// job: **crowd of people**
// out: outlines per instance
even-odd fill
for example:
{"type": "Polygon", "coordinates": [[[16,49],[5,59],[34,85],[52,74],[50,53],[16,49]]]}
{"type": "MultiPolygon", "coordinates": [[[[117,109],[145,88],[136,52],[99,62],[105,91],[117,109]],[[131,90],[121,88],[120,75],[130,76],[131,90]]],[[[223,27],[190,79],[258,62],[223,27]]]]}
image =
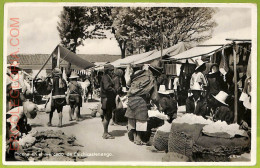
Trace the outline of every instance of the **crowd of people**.
{"type": "MultiPolygon", "coordinates": [[[[105,139],[114,139],[115,137],[109,133],[109,125],[117,123],[115,115],[122,114],[127,121],[127,127],[130,140],[139,145],[146,144],[145,138],[148,140],[152,130],[162,125],[166,122],[172,123],[177,117],[178,106],[180,106],[178,99],[181,94],[175,85],[173,90],[166,86],[167,78],[163,71],[163,66],[161,61],[155,60],[146,67],[141,68],[138,66],[128,65],[126,69],[116,68],[110,64],[106,64],[102,73],[92,73],[91,76],[80,81],[87,81],[88,84],[83,86],[79,81],[80,77],[74,70],[69,76],[64,77],[62,70],[58,67],[53,69],[51,76],[46,78],[44,85],[45,89],[36,89],[40,86],[35,85],[36,90],[34,91],[27,78],[20,77],[22,69],[15,63],[9,66],[7,76],[11,79],[20,78],[8,82],[6,91],[7,99],[6,103],[7,111],[7,145],[10,149],[10,144],[16,139],[29,132],[31,128],[27,123],[27,118],[31,119],[35,118],[39,109],[38,105],[32,102],[34,98],[34,92],[44,90],[48,96],[48,100],[45,105],[46,112],[49,113],[49,117],[48,126],[52,126],[53,113],[57,111],[59,118],[59,122],[58,126],[62,128],[63,107],[69,104],[69,121],[81,121],[80,111],[83,103],[88,96],[89,91],[100,90],[101,106],[101,117],[104,130],[102,137],[105,139]],[[149,111],[153,110],[165,114],[166,120],[149,117],[149,111]],[[19,121],[11,122],[12,114],[19,107],[19,121]],[[15,131],[18,136],[9,137],[15,131]]],[[[186,113],[191,113],[215,121],[224,121],[230,124],[234,122],[234,97],[227,80],[228,76],[222,73],[223,69],[219,68],[219,65],[213,64],[210,68],[209,73],[204,73],[206,66],[202,60],[198,59],[196,62],[196,67],[190,78],[185,103],[186,113]]],[[[240,98],[238,102],[239,109],[238,114],[239,118],[237,122],[244,129],[251,130],[251,79],[248,75],[244,80],[243,88],[238,90],[240,98]]],[[[173,85],[178,84],[175,80],[173,85]]]]}
{"type": "MultiPolygon", "coordinates": [[[[113,119],[113,114],[118,110],[117,103],[120,97],[124,97],[126,103],[124,107],[119,107],[125,110],[125,116],[128,120],[128,131],[131,131],[133,135],[133,142],[139,145],[146,143],[142,141],[142,134],[149,133],[152,129],[161,125],[166,121],[158,120],[154,121],[153,117],[149,119],[148,110],[156,110],[168,116],[166,122],[170,123],[177,117],[178,105],[177,90],[172,89],[168,89],[165,85],[167,79],[163,73],[163,67],[161,62],[156,60],[151,63],[148,68],[144,69],[130,65],[125,69],[124,73],[120,73],[120,75],[116,75],[118,69],[109,64],[104,66],[104,74],[101,80],[101,101],[103,113],[102,114],[102,120],[104,128],[103,139],[113,139],[114,137],[108,133],[108,128],[110,120],[113,119]],[[121,95],[122,92],[126,94],[121,95]]],[[[234,105],[234,93],[230,92],[232,85],[229,85],[226,78],[227,76],[222,73],[223,69],[219,68],[219,65],[214,64],[210,67],[209,72],[205,74],[206,63],[199,59],[196,62],[195,70],[192,74],[189,83],[189,89],[187,90],[186,103],[186,113],[191,113],[215,121],[224,121],[229,124],[236,122],[241,125],[241,127],[247,130],[251,129],[250,91],[245,90],[251,90],[250,76],[247,77],[245,83],[244,88],[237,91],[240,98],[238,101],[238,120],[235,122],[234,105]]]]}

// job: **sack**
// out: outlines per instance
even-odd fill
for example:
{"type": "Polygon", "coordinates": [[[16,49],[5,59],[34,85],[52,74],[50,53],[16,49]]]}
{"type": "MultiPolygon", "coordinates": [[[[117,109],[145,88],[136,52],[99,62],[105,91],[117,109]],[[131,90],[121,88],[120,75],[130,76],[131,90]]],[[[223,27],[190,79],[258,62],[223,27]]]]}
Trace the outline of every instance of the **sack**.
{"type": "Polygon", "coordinates": [[[45,105],[45,111],[46,113],[50,113],[51,112],[52,102],[52,94],[50,94],[50,96],[46,104],[45,105]]]}
{"type": "Polygon", "coordinates": [[[155,134],[153,141],[153,145],[157,150],[162,151],[167,151],[168,149],[168,144],[169,136],[170,132],[165,132],[158,130],[157,131],[155,134]]]}
{"type": "Polygon", "coordinates": [[[128,93],[130,94],[128,95],[145,95],[149,93],[154,86],[154,80],[153,76],[149,72],[145,71],[144,72],[135,77],[132,81],[131,86],[128,93]]]}

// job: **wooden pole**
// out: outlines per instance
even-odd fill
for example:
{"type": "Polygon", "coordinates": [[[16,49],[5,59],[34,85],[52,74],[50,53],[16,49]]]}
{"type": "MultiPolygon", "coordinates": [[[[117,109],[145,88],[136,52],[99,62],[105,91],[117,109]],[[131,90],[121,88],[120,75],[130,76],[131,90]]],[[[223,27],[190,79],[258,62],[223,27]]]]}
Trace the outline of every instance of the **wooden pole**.
{"type": "Polygon", "coordinates": [[[58,50],[57,59],[57,63],[56,67],[59,68],[60,68],[60,49],[58,45],[58,50]]]}
{"type": "Polygon", "coordinates": [[[163,37],[162,24],[162,15],[160,18],[160,27],[161,41],[161,55],[160,59],[162,62],[163,52],[163,37]]]}
{"type": "Polygon", "coordinates": [[[238,95],[237,90],[238,92],[237,83],[237,68],[236,61],[237,63],[236,52],[236,44],[237,43],[233,42],[233,55],[234,61],[233,66],[234,64],[233,68],[234,66],[234,86],[235,84],[234,91],[234,123],[237,123],[237,116],[238,114],[237,109],[237,105],[238,95]]]}

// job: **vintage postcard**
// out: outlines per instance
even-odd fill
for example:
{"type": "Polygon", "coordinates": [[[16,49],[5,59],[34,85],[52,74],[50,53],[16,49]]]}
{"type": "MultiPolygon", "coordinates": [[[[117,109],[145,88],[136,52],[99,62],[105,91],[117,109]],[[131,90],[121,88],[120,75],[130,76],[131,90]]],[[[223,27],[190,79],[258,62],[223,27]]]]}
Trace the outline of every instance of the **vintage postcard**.
{"type": "Polygon", "coordinates": [[[3,120],[2,159],[4,165],[125,165],[192,166],[196,165],[207,166],[248,166],[256,164],[257,78],[257,5],[248,3],[219,4],[157,3],[5,3],[4,10],[3,94],[3,120]]]}

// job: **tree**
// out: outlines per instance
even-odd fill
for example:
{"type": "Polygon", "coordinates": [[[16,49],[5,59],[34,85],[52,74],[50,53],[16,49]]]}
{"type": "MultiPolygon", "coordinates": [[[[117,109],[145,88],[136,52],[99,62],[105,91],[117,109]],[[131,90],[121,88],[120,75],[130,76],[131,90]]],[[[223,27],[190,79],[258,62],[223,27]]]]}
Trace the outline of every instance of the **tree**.
{"type": "Polygon", "coordinates": [[[85,7],[63,7],[63,11],[62,11],[60,16],[60,20],[57,27],[61,41],[61,45],[62,44],[68,49],[75,53],[76,53],[76,48],[83,43],[83,41],[85,38],[85,31],[89,25],[87,21],[87,17],[85,14],[85,7]]]}
{"type": "Polygon", "coordinates": [[[109,30],[114,34],[119,46],[121,50],[121,57],[124,58],[127,52],[128,53],[132,54],[139,51],[148,51],[160,48],[162,39],[163,37],[163,48],[169,47],[176,44],[180,41],[191,43],[197,43],[210,38],[216,24],[212,17],[216,11],[215,8],[197,7],[193,8],[187,7],[183,8],[177,7],[100,7],[65,7],[61,15],[61,21],[59,24],[58,28],[62,42],[68,48],[72,47],[72,51],[76,51],[76,47],[82,44],[82,41],[87,38],[95,39],[106,38],[106,34],[105,31],[109,30]]]}
{"type": "MultiPolygon", "coordinates": [[[[64,7],[60,15],[60,20],[57,27],[61,41],[61,44],[68,49],[73,52],[76,53],[76,49],[78,46],[83,44],[83,40],[85,39],[85,31],[89,24],[86,21],[85,8],[83,7],[66,7],[68,6],[64,7]]],[[[67,71],[66,69],[67,75],[68,76],[70,76],[71,72],[71,64],[72,63],[68,62],[67,71]]]]}
{"type": "Polygon", "coordinates": [[[135,8],[124,8],[123,10],[120,8],[114,8],[113,14],[113,21],[114,19],[113,27],[116,31],[115,34],[120,46],[121,42],[125,48],[129,47],[131,52],[142,49],[146,52],[155,49],[159,49],[161,44],[161,37],[163,33],[164,39],[163,47],[169,47],[176,44],[181,41],[192,43],[197,43],[205,40],[211,38],[212,31],[216,24],[212,17],[215,12],[215,8],[177,8],[149,7],[143,8],[139,7],[135,8]]]}

